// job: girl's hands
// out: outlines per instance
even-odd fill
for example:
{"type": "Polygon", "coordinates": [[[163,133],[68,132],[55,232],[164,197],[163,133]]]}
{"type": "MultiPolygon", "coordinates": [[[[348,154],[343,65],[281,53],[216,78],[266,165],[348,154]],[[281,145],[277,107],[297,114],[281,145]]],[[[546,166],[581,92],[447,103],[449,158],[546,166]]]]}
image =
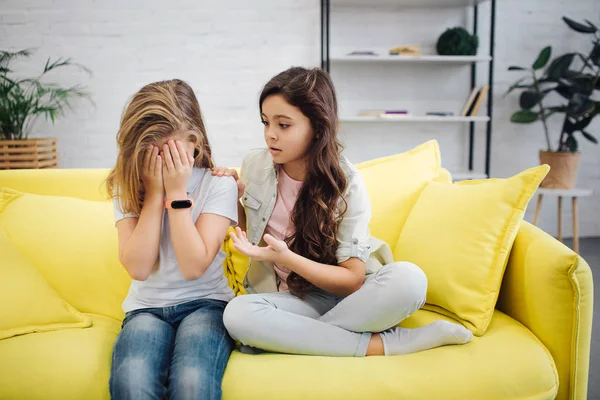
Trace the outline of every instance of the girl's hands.
{"type": "Polygon", "coordinates": [[[216,167],[212,169],[212,175],[221,177],[224,176],[233,176],[236,181],[238,189],[238,199],[242,198],[245,188],[245,186],[240,179],[236,170],[234,169],[228,169],[224,167],[216,167]]]}
{"type": "Polygon", "coordinates": [[[163,146],[161,154],[164,159],[162,171],[164,185],[164,189],[168,200],[182,200],[187,198],[186,186],[192,172],[194,161],[191,155],[187,153],[181,141],[176,141],[170,140],[163,146]]]}
{"type": "Polygon", "coordinates": [[[162,158],[159,154],[159,148],[155,146],[151,145],[147,149],[144,155],[141,174],[142,176],[142,180],[146,195],[156,195],[162,198],[164,190],[162,167],[162,158]]]}
{"type": "Polygon", "coordinates": [[[249,257],[257,261],[265,261],[286,265],[285,258],[289,255],[290,251],[287,245],[284,241],[278,240],[268,234],[263,237],[268,246],[264,247],[261,247],[254,245],[248,241],[246,234],[238,227],[236,227],[236,233],[231,232],[230,235],[234,243],[234,248],[249,257]]]}

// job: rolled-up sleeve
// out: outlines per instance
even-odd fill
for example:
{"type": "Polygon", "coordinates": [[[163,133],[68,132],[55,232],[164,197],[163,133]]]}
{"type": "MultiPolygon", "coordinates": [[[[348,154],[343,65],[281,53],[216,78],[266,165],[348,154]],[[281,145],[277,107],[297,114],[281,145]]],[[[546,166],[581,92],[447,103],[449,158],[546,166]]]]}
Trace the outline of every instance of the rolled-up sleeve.
{"type": "Polygon", "coordinates": [[[368,225],[371,217],[371,207],[366,187],[358,171],[351,178],[346,189],[344,197],[346,201],[346,210],[338,227],[336,237],[338,245],[336,255],[338,263],[344,262],[353,257],[357,258],[364,262],[368,260],[370,252],[369,240],[370,238],[370,233],[368,225]]]}

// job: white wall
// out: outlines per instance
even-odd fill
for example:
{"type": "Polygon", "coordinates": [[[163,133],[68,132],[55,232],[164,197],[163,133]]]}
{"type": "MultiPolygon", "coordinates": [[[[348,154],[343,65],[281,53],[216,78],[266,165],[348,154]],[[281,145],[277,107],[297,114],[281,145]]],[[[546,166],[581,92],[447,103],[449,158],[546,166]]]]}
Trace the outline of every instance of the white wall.
{"type": "Polygon", "coordinates": [[[156,0],[13,0],[0,2],[0,47],[14,49],[38,47],[35,66],[41,70],[47,57],[71,57],[94,71],[91,79],[78,72],[74,77],[67,70],[55,77],[59,81],[68,84],[80,82],[88,85],[96,104],[95,109],[82,101],[76,113],[61,120],[54,127],[41,123],[35,132],[42,136],[55,136],[59,138],[61,167],[110,167],[116,158],[116,136],[121,112],[129,97],[143,85],[153,81],[175,78],[186,80],[194,88],[204,114],[217,161],[223,165],[238,165],[247,149],[262,144],[262,130],[257,109],[257,99],[262,87],[270,77],[293,64],[315,65],[319,63],[319,1],[289,0],[236,1],[156,0]]]}
{"type": "MultiPolygon", "coordinates": [[[[238,166],[247,149],[262,145],[262,127],[259,122],[256,103],[261,87],[274,74],[292,65],[319,66],[320,1],[314,0],[276,0],[240,1],[176,0],[169,2],[154,0],[53,0],[2,0],[0,4],[0,48],[39,48],[33,62],[20,64],[20,70],[28,74],[42,67],[47,57],[71,57],[93,70],[93,76],[70,72],[54,75],[55,80],[64,84],[86,83],[94,96],[95,108],[83,102],[76,104],[76,112],[50,126],[42,122],[37,125],[34,136],[58,136],[62,168],[110,167],[116,156],[115,138],[121,111],[129,96],[147,82],[177,77],[188,81],[195,90],[204,113],[217,164],[238,166]]],[[[541,125],[519,126],[507,121],[516,108],[517,96],[503,97],[503,93],[517,75],[505,71],[509,64],[530,64],[544,45],[552,44],[557,55],[574,47],[586,49],[587,41],[567,28],[560,19],[562,15],[600,22],[600,1],[580,0],[571,4],[564,0],[498,0],[496,55],[496,89],[492,158],[492,176],[505,177],[538,163],[537,152],[544,144],[541,125]]],[[[339,92],[342,112],[351,112],[357,107],[395,106],[416,109],[433,107],[459,110],[468,93],[469,68],[430,65],[357,67],[333,65],[332,73],[339,92]]],[[[470,14],[459,10],[437,10],[431,11],[334,9],[332,19],[332,54],[349,48],[388,47],[410,43],[432,45],[445,28],[466,23],[470,14]]],[[[440,141],[444,165],[451,170],[464,170],[468,156],[466,124],[380,124],[344,125],[342,130],[348,156],[356,162],[405,150],[431,138],[440,141]]],[[[582,164],[579,185],[596,189],[596,197],[581,200],[581,228],[582,235],[600,235],[600,147],[582,141],[582,164]]],[[[547,200],[542,213],[541,227],[554,234],[557,203],[547,200]]],[[[488,51],[488,4],[480,6],[481,53],[488,51]]],[[[483,169],[483,127],[481,123],[477,135],[476,166],[483,169]]],[[[478,77],[482,85],[486,81],[486,68],[483,64],[478,77]]],[[[596,121],[590,129],[600,138],[600,122],[596,121]]],[[[550,126],[556,136],[560,121],[553,120],[550,126]]],[[[564,229],[570,233],[569,213],[566,217],[564,229]]]]}

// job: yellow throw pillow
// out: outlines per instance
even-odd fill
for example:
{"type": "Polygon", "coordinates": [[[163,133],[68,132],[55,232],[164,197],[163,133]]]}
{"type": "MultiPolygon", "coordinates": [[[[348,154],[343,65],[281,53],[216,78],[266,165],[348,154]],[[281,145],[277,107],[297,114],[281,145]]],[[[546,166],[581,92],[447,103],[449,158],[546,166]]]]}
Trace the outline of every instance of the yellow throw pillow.
{"type": "Polygon", "coordinates": [[[525,171],[510,178],[461,182],[457,184],[429,183],[422,193],[411,212],[398,241],[394,254],[395,259],[413,262],[423,269],[428,278],[427,303],[424,308],[452,317],[460,321],[476,335],[481,336],[486,330],[491,320],[498,296],[508,257],[528,203],[550,169],[546,164],[525,171]]]}
{"type": "Polygon", "coordinates": [[[24,334],[74,328],[86,328],[92,325],[92,319],[80,313],[58,295],[39,272],[11,243],[5,231],[0,228],[0,287],[0,340],[24,334]]]}
{"type": "Polygon", "coordinates": [[[435,180],[450,182],[449,175],[442,175],[440,153],[437,141],[431,140],[407,152],[367,162],[357,165],[368,191],[371,205],[372,215],[369,226],[371,231],[371,235],[388,243],[393,250],[408,217],[420,194],[428,182],[435,180]]]}
{"type": "Polygon", "coordinates": [[[67,197],[37,195],[19,192],[11,189],[0,187],[0,227],[4,229],[17,250],[27,257],[58,294],[82,313],[98,314],[122,320],[123,315],[121,304],[128,291],[131,280],[119,261],[117,231],[114,224],[114,216],[112,203],[108,201],[93,201],[67,197]]]}

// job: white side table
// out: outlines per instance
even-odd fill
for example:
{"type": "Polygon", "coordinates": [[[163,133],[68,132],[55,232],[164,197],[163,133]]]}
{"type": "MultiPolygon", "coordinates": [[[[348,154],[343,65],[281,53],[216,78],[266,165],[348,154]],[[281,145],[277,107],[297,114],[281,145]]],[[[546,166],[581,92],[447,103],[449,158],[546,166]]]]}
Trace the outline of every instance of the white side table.
{"type": "Polygon", "coordinates": [[[573,236],[573,250],[577,253],[579,253],[578,215],[577,202],[578,197],[588,197],[592,195],[593,191],[589,189],[573,188],[575,189],[554,189],[540,188],[538,191],[538,197],[534,216],[533,225],[537,224],[542,203],[543,196],[553,196],[558,197],[558,204],[557,227],[558,240],[562,242],[562,209],[563,211],[562,203],[563,197],[571,197],[572,199],[573,236]]]}

